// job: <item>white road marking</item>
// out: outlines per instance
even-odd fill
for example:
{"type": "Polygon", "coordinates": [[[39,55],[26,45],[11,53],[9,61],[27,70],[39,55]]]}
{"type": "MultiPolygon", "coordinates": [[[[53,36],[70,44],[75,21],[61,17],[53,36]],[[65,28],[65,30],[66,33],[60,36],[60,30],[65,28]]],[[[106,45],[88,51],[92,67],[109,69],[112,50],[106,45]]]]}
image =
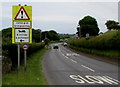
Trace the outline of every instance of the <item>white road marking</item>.
{"type": "Polygon", "coordinates": [[[72,59],[70,59],[72,62],[76,63],[78,62],[72,59]]]}
{"type": "Polygon", "coordinates": [[[66,55],[65,58],[69,59],[66,55]]]}
{"type": "Polygon", "coordinates": [[[70,59],[62,53],[59,47],[59,51],[65,58],[70,59]]]}
{"type": "Polygon", "coordinates": [[[96,71],[86,66],[82,65],[81,66],[93,72],[94,72],[96,71]]]}
{"type": "MultiPolygon", "coordinates": [[[[61,51],[59,48],[59,52],[66,58],[69,59],[69,57],[65,56],[61,51]]],[[[72,62],[76,63],[78,62],[72,59],[70,59],[72,62]]]]}
{"type": "Polygon", "coordinates": [[[77,75],[70,75],[70,78],[74,79],[76,83],[83,84],[87,83],[90,84],[111,84],[112,85],[113,84],[118,85],[119,83],[119,81],[108,76],[95,76],[87,75],[83,76],[77,75]]]}
{"type": "Polygon", "coordinates": [[[108,76],[105,76],[108,78],[120,83],[120,81],[119,81],[108,76]]]}
{"type": "Polygon", "coordinates": [[[78,54],[76,53],[67,53],[66,56],[78,56],[78,54]]]}

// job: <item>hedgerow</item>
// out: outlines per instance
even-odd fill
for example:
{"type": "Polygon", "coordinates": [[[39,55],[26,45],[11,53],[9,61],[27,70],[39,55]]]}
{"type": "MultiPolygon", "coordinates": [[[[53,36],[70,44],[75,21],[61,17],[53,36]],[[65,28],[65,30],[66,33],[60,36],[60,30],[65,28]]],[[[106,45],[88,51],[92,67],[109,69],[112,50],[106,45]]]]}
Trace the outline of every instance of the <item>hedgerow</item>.
{"type": "Polygon", "coordinates": [[[110,31],[100,36],[90,37],[90,39],[86,40],[85,38],[77,39],[69,39],[68,42],[69,44],[74,46],[79,47],[91,49],[106,50],[112,49],[115,50],[119,50],[120,48],[120,31],[110,31]]]}
{"type": "MultiPolygon", "coordinates": [[[[119,31],[115,30],[117,31],[109,31],[103,34],[103,35],[91,37],[90,38],[86,40],[86,38],[74,39],[70,39],[67,41],[69,45],[75,48],[81,49],[79,48],[85,49],[89,49],[90,53],[89,51],[90,54],[92,50],[99,50],[103,51],[101,50],[106,51],[104,50],[108,51],[111,50],[115,50],[115,52],[118,51],[120,52],[120,31],[118,30],[119,31]]],[[[118,55],[119,57],[120,55],[120,54],[118,55]]]]}
{"type": "MultiPolygon", "coordinates": [[[[2,52],[3,58],[7,58],[9,60],[11,60],[12,64],[12,68],[15,68],[17,64],[18,53],[17,49],[18,49],[16,44],[9,44],[5,43],[7,44],[2,44],[2,52]]],[[[44,43],[35,43],[28,45],[27,56],[29,56],[33,53],[43,48],[45,45],[44,43]]],[[[24,57],[24,51],[22,47],[22,44],[20,47],[20,57],[21,61],[23,61],[24,57]]],[[[5,59],[3,59],[3,60],[4,60],[5,59]]],[[[4,61],[3,62],[4,64],[4,61]]],[[[22,63],[23,62],[21,62],[21,63],[22,63]]],[[[4,66],[3,67],[4,69],[4,66]]]]}

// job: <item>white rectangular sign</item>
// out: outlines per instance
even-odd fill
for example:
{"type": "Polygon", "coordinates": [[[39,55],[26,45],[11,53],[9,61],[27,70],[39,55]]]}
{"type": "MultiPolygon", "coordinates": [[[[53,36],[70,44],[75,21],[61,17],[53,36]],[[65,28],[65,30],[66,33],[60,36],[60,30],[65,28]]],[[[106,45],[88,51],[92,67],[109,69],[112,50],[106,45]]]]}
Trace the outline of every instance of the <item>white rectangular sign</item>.
{"type": "Polygon", "coordinates": [[[30,31],[29,29],[15,29],[15,42],[25,43],[29,42],[29,41],[30,37],[29,39],[30,31]]]}
{"type": "Polygon", "coordinates": [[[31,28],[31,22],[29,21],[14,21],[14,28],[31,28]]]}

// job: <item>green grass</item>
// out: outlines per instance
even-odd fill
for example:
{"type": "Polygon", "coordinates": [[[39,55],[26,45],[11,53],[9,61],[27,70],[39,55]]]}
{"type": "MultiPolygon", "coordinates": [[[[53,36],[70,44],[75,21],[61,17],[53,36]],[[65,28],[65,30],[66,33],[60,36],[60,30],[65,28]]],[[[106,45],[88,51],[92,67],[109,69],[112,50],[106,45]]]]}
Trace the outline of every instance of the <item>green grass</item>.
{"type": "Polygon", "coordinates": [[[105,58],[105,56],[107,60],[116,62],[117,64],[119,59],[120,61],[120,49],[119,51],[120,47],[120,30],[115,30],[113,31],[109,31],[103,34],[104,35],[97,36],[93,36],[91,37],[87,40],[83,37],[79,39],[68,39],[68,41],[67,41],[70,47],[76,50],[83,52],[88,53],[92,55],[100,56],[105,58]]]}
{"type": "Polygon", "coordinates": [[[77,50],[85,52],[99,55],[109,57],[113,58],[111,57],[116,58],[120,58],[120,51],[114,50],[100,50],[92,49],[82,48],[78,48],[74,46],[68,46],[70,47],[77,50]]]}
{"type": "Polygon", "coordinates": [[[84,53],[86,54],[86,53],[90,56],[92,57],[90,58],[93,58],[106,62],[117,65],[120,65],[118,62],[120,59],[120,51],[114,50],[102,50],[90,49],[84,48],[80,48],[73,46],[69,45],[69,47],[84,53]]]}
{"type": "Polygon", "coordinates": [[[21,65],[20,72],[17,73],[17,70],[12,71],[9,73],[3,76],[2,83],[4,85],[47,85],[47,83],[42,71],[42,57],[43,55],[46,51],[46,49],[41,49],[43,50],[40,50],[35,53],[33,53],[30,57],[29,59],[28,57],[27,64],[27,69],[25,73],[24,69],[24,65],[21,65]]]}

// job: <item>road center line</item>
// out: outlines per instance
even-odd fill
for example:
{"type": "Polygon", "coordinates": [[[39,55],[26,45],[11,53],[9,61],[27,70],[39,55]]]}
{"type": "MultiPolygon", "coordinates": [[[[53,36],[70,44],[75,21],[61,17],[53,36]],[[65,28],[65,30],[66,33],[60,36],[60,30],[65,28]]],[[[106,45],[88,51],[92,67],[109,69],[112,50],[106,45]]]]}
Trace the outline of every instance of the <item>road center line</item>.
{"type": "Polygon", "coordinates": [[[65,58],[70,59],[62,53],[59,47],[59,51],[65,58]]]}
{"type": "Polygon", "coordinates": [[[72,59],[71,60],[72,62],[76,63],[78,62],[72,59]]]}
{"type": "Polygon", "coordinates": [[[81,66],[93,72],[94,72],[96,71],[86,66],[82,65],[81,66]]]}

